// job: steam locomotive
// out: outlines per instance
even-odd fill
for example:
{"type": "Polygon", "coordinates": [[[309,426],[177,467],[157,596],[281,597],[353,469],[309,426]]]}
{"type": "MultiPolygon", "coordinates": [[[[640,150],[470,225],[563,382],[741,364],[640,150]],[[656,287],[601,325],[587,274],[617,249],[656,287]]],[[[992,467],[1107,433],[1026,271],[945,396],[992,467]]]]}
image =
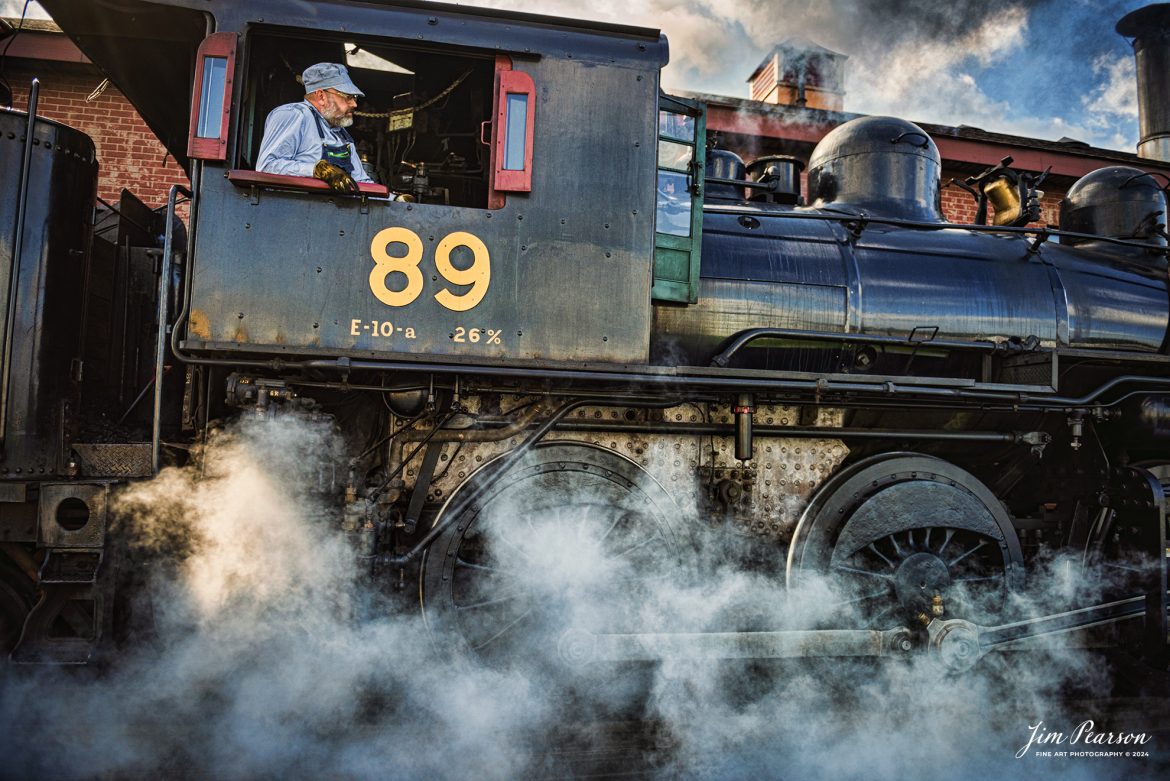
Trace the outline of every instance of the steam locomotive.
{"type": "Polygon", "coordinates": [[[156,211],[125,193],[116,213],[91,226],[98,160],[84,133],[36,116],[36,87],[27,112],[0,113],[5,313],[0,473],[0,642],[15,662],[86,663],[118,633],[120,539],[110,531],[112,491],[184,460],[213,427],[234,417],[313,413],[333,420],[349,447],[344,464],[321,489],[334,500],[333,528],[350,539],[374,589],[417,594],[439,641],[485,656],[508,653],[530,607],[496,571],[508,540],[537,544],[541,524],[580,523],[591,546],[641,572],[701,546],[726,545],[728,556],[794,587],[811,576],[831,576],[862,618],[835,630],[732,626],[704,637],[626,626],[565,628],[557,650],[575,663],[674,654],[881,656],[929,651],[961,670],[992,649],[1093,625],[1164,667],[1167,638],[1165,481],[1170,480],[1170,315],[1164,187],[1142,167],[1114,166],[1085,175],[1063,201],[1059,229],[1033,227],[1036,174],[998,166],[969,182],[985,218],[975,225],[948,224],[940,211],[941,159],[933,139],[913,123],[886,117],[857,118],[828,133],[808,160],[807,195],[801,192],[800,161],[770,156],[745,165],[727,151],[707,148],[703,103],[659,92],[668,43],[654,30],[402,0],[305,2],[201,0],[42,1],[57,22],[126,95],[191,177],[156,211]],[[368,96],[353,132],[376,183],[344,195],[315,180],[253,171],[267,111],[302,95],[294,76],[317,61],[345,62],[368,96]],[[1091,579],[1105,567],[1129,573],[1094,600],[1015,620],[1003,608],[1033,565],[1062,551],[1091,579]]]}

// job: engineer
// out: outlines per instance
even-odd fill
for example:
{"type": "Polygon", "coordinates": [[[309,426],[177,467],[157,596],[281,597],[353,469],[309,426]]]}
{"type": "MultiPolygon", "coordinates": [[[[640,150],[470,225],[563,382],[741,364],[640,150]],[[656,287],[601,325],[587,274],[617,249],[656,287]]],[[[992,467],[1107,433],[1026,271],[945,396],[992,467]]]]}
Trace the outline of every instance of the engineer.
{"type": "Polygon", "coordinates": [[[267,118],[256,167],[257,171],[284,175],[312,177],[326,181],[334,191],[357,192],[356,182],[372,182],[361,163],[353,139],[345,128],[351,125],[358,98],[365,95],[352,83],[345,65],[333,63],[317,63],[303,71],[302,80],[306,93],[304,101],[279,106],[271,111],[267,118]]]}

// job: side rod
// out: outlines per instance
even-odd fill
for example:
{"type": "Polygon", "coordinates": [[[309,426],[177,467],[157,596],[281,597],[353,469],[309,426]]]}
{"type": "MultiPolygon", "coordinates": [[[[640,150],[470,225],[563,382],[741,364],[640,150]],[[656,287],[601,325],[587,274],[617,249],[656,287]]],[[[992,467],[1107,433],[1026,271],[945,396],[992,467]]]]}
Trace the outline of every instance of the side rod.
{"type": "MultiPolygon", "coordinates": [[[[839,629],[727,632],[595,633],[572,627],[559,637],[557,649],[563,661],[575,665],[604,662],[647,661],[663,659],[751,659],[833,657],[903,657],[916,647],[923,647],[921,631],[917,635],[905,626],[882,631],[839,629]]],[[[1137,596],[1117,601],[995,626],[980,626],[961,619],[934,619],[927,628],[925,647],[955,673],[972,667],[984,654],[1023,639],[1052,635],[1139,617],[1145,613],[1146,596],[1137,596]]]]}

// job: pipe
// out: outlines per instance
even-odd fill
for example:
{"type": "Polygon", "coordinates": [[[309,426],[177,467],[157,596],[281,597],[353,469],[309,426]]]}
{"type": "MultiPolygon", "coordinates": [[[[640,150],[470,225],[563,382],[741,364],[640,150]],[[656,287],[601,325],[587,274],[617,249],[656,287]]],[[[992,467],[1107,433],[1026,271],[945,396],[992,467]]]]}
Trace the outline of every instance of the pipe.
{"type": "MultiPolygon", "coordinates": [[[[889,440],[1021,444],[1039,444],[1043,434],[1032,432],[952,431],[877,429],[845,429],[829,427],[794,427],[753,425],[753,436],[785,438],[859,440],[889,440]]],[[[614,421],[597,422],[570,420],[558,425],[556,430],[587,433],[618,432],[624,434],[650,435],[655,434],[672,434],[688,436],[731,436],[735,429],[728,424],[706,423],[630,423],[614,421]]]]}
{"type": "Polygon", "coordinates": [[[1038,346],[1032,347],[1025,342],[1018,344],[1011,342],[976,341],[972,342],[928,339],[916,340],[906,337],[844,332],[812,331],[794,329],[761,327],[749,329],[734,334],[726,347],[709,361],[712,367],[726,368],[736,353],[751,342],[764,338],[775,338],[814,341],[827,341],[918,348],[923,347],[939,349],[970,350],[988,352],[1022,353],[1029,352],[1050,353],[1052,350],[1041,350],[1038,346]]]}
{"type": "Polygon", "coordinates": [[[738,394],[737,402],[734,407],[735,429],[735,454],[737,459],[745,462],[751,460],[753,453],[753,417],[755,409],[754,395],[748,393],[738,394]]]}
{"type": "Polygon", "coordinates": [[[469,430],[465,429],[435,430],[428,436],[420,430],[405,431],[402,438],[407,441],[417,441],[421,439],[427,439],[434,442],[495,442],[508,439],[526,430],[531,422],[546,410],[546,402],[542,400],[535,403],[532,407],[504,425],[493,428],[469,430]]]}
{"type": "Polygon", "coordinates": [[[40,79],[33,78],[28,99],[28,115],[18,192],[18,200],[13,252],[9,283],[4,338],[0,360],[3,367],[0,382],[0,450],[4,447],[6,439],[12,362],[12,354],[19,287],[23,249],[23,236],[26,218],[32,151],[39,98],[40,79]]]}
{"type": "Polygon", "coordinates": [[[190,175],[191,187],[191,202],[189,210],[189,224],[187,234],[187,248],[184,272],[182,305],[171,330],[171,350],[179,361],[196,365],[257,366],[244,362],[205,360],[195,359],[183,353],[179,345],[180,334],[189,315],[193,274],[195,262],[195,251],[200,200],[193,195],[201,189],[202,161],[194,159],[190,175]]]}

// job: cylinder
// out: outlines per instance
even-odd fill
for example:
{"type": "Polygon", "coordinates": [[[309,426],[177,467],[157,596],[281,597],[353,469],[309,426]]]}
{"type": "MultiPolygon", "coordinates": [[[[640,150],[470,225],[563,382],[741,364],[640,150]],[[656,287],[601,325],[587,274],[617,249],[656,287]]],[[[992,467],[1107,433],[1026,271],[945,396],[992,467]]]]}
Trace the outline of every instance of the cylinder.
{"type": "Polygon", "coordinates": [[[1121,35],[1131,39],[1135,54],[1139,111],[1140,138],[1137,151],[1139,156],[1148,159],[1170,162],[1170,4],[1163,3],[1143,7],[1124,16],[1116,25],[1116,31],[1121,35]]]}

